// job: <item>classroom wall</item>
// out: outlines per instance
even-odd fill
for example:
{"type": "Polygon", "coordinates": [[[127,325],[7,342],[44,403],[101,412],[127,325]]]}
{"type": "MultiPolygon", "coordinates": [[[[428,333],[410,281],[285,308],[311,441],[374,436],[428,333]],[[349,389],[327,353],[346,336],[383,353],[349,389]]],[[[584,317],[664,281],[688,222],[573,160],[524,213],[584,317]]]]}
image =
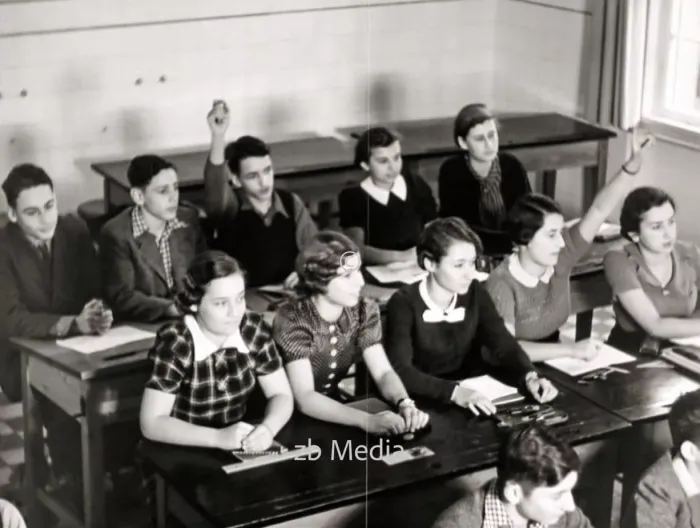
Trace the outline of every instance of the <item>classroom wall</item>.
{"type": "MultiPolygon", "coordinates": [[[[227,0],[86,0],[54,1],[0,4],[0,175],[4,176],[15,163],[31,161],[43,165],[55,179],[62,209],[73,209],[82,201],[102,195],[101,180],[86,167],[86,159],[126,157],[148,151],[164,151],[208,143],[205,116],[214,98],[227,98],[233,113],[231,136],[240,133],[259,134],[269,139],[302,131],[327,130],[334,126],[401,118],[416,118],[452,114],[464,101],[481,100],[491,104],[497,3],[492,0],[294,0],[231,1],[227,0]]],[[[0,210],[7,208],[2,196],[0,210]]]]}

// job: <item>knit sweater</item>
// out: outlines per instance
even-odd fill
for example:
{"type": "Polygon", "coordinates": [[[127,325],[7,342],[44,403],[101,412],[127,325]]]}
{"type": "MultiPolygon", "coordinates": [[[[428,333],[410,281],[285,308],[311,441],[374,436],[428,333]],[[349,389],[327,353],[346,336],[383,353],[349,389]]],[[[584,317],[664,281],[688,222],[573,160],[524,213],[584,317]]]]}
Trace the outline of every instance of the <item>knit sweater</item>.
{"type": "MultiPolygon", "coordinates": [[[[558,257],[557,263],[550,272],[547,280],[531,278],[534,284],[527,285],[513,273],[518,266],[510,260],[518,258],[515,254],[505,259],[490,275],[486,282],[486,287],[492,298],[498,312],[506,323],[514,326],[516,339],[538,341],[546,338],[558,330],[566,321],[570,314],[570,277],[573,267],[586,253],[591,243],[583,240],[577,224],[564,230],[562,234],[565,244],[558,257]]],[[[520,273],[526,273],[521,268],[520,273]]]]}
{"type": "MultiPolygon", "coordinates": [[[[455,503],[442,514],[433,524],[433,528],[481,528],[483,524],[485,515],[484,508],[484,503],[488,487],[491,483],[487,483],[486,485],[455,503]]],[[[585,515],[577,508],[573,511],[565,514],[554,524],[547,528],[592,528],[592,525],[585,515]]]]}
{"type": "Polygon", "coordinates": [[[419,292],[420,283],[404,286],[392,296],[387,306],[387,325],[386,344],[388,357],[410,394],[449,402],[455,387],[463,379],[487,372],[491,372],[503,381],[515,386],[522,382],[526,374],[534,369],[528,357],[505,327],[484,287],[475,279],[466,294],[457,296],[453,311],[464,310],[463,320],[455,321],[426,322],[426,312],[431,311],[419,292]],[[487,349],[485,358],[482,354],[483,346],[487,349]]]}
{"type": "Polygon", "coordinates": [[[621,524],[621,528],[688,528],[700,526],[700,495],[694,495],[691,499],[687,496],[674,469],[671,454],[667,452],[645,471],[638,485],[633,499],[625,510],[621,524]]]}

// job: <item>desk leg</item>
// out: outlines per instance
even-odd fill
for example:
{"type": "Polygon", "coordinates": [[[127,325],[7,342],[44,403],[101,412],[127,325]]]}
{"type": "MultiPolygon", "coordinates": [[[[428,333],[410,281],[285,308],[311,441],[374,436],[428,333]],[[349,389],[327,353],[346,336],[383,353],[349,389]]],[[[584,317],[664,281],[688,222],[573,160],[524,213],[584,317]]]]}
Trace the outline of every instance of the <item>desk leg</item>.
{"type": "Polygon", "coordinates": [[[575,340],[578,341],[589,338],[591,335],[592,331],[593,309],[588,311],[578,313],[576,317],[576,321],[575,340]]]}
{"type": "Polygon", "coordinates": [[[541,172],[541,177],[542,193],[549,197],[553,199],[555,198],[557,170],[546,170],[541,172]]]}
{"type": "Polygon", "coordinates": [[[583,215],[590,207],[595,197],[599,191],[605,184],[607,174],[608,156],[608,146],[609,140],[604,140],[599,142],[598,153],[598,164],[594,167],[589,167],[584,169],[582,208],[583,215]]]}
{"type": "Polygon", "coordinates": [[[37,402],[32,390],[29,375],[28,355],[22,351],[21,359],[24,435],[24,453],[25,457],[24,470],[24,500],[28,526],[43,526],[49,521],[49,513],[40,503],[37,493],[45,484],[48,470],[44,453],[44,446],[43,429],[37,402]]]}
{"type": "Polygon", "coordinates": [[[104,199],[105,211],[111,211],[112,202],[111,189],[111,184],[108,178],[103,178],[103,189],[104,199]]]}
{"type": "Polygon", "coordinates": [[[92,383],[87,382],[84,386],[83,397],[85,404],[85,417],[81,421],[83,489],[84,505],[84,523],[86,528],[96,528],[106,526],[104,476],[103,426],[99,413],[97,400],[98,396],[96,389],[92,383]]]}
{"type": "Polygon", "coordinates": [[[167,491],[164,479],[156,473],[154,476],[156,487],[156,528],[166,528],[167,512],[167,491]]]}

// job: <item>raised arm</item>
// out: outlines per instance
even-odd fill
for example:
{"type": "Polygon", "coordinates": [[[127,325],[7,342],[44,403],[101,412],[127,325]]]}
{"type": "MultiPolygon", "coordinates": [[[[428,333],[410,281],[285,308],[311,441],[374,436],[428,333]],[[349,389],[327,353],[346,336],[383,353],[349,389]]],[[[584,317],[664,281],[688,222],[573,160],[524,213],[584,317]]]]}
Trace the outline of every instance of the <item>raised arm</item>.
{"type": "Polygon", "coordinates": [[[238,204],[234,192],[230,186],[225,156],[225,136],[230,120],[229,112],[225,102],[221,101],[216,101],[207,116],[207,120],[211,133],[211,143],[210,152],[205,165],[204,171],[205,193],[205,205],[208,216],[217,217],[235,214],[238,208],[238,204]]]}
{"type": "Polygon", "coordinates": [[[603,188],[596,196],[590,208],[586,211],[579,224],[579,230],[582,237],[586,242],[591,242],[602,225],[617,205],[629,192],[634,184],[636,175],[641,168],[642,154],[653,142],[652,136],[642,137],[636,129],[632,134],[632,153],[630,157],[622,166],[618,172],[603,188]]]}

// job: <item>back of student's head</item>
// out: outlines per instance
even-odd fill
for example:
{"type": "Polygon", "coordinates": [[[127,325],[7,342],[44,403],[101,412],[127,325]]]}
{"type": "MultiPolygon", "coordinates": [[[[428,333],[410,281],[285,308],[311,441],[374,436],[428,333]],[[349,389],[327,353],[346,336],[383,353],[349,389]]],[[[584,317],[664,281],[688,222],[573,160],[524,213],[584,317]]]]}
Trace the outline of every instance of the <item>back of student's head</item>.
{"type": "Polygon", "coordinates": [[[505,228],[513,244],[518,245],[527,245],[532,239],[539,229],[544,225],[546,217],[551,214],[563,215],[561,208],[553,199],[545,195],[537,193],[528,193],[518,198],[509,211],[505,224],[505,228]]]}
{"type": "Polygon", "coordinates": [[[191,262],[184,278],[182,287],[175,299],[177,305],[182,313],[193,313],[200,303],[206,292],[207,286],[215,279],[227,277],[234,274],[245,274],[237,260],[223,252],[210,250],[198,254],[191,262]]]}
{"type": "Polygon", "coordinates": [[[9,207],[15,210],[18,197],[22,191],[43,185],[47,185],[53,189],[53,182],[46,172],[41,168],[35,165],[29,163],[17,165],[12,169],[3,183],[2,188],[6,198],[9,207]]]}
{"type": "Polygon", "coordinates": [[[357,167],[360,167],[362,163],[368,163],[372,153],[372,149],[388,147],[394,143],[398,139],[391,131],[384,127],[372,127],[365,131],[358,139],[355,149],[355,157],[354,162],[357,167]]]}
{"type": "Polygon", "coordinates": [[[552,487],[557,485],[573,471],[578,471],[580,467],[580,459],[572,447],[556,438],[553,434],[539,424],[533,424],[524,428],[516,430],[510,433],[501,447],[497,464],[497,484],[499,493],[503,498],[503,491],[508,481],[523,485],[526,491],[536,487],[552,487]]]}
{"type": "Polygon", "coordinates": [[[693,391],[682,395],[672,404],[668,418],[671,435],[674,448],[678,451],[684,442],[688,441],[700,447],[700,389],[693,391]]]}
{"type": "Polygon", "coordinates": [[[174,169],[174,165],[168,161],[156,155],[148,154],[135,157],[131,161],[127,170],[127,178],[131,187],[136,188],[143,189],[147,187],[155,176],[156,176],[162,171],[168,169],[174,169]]]}
{"type": "Polygon", "coordinates": [[[339,275],[339,270],[351,271],[358,268],[360,263],[359,248],[352,240],[343,234],[335,231],[325,230],[317,233],[306,245],[297,257],[296,264],[296,269],[299,279],[296,289],[300,296],[305,297],[326,293],[328,284],[339,275]]]}
{"type": "Polygon", "coordinates": [[[637,188],[630,192],[625,199],[621,208],[620,219],[621,234],[629,240],[632,240],[631,233],[638,233],[643,215],[653,208],[669,203],[675,211],[676,206],[674,199],[662,189],[655,187],[646,186],[637,188]]]}
{"type": "Polygon", "coordinates": [[[234,174],[239,174],[241,162],[247,158],[254,157],[264,157],[270,155],[270,150],[267,144],[259,138],[252,136],[243,136],[228,144],[225,150],[225,156],[230,171],[234,174]]]}
{"type": "Polygon", "coordinates": [[[472,128],[485,122],[494,119],[495,121],[495,117],[484,103],[474,103],[465,106],[460,110],[455,119],[453,129],[453,138],[458,147],[460,145],[457,139],[466,137],[472,128]]]}
{"type": "Polygon", "coordinates": [[[425,270],[425,259],[428,259],[437,264],[447,253],[451,245],[456,242],[466,242],[473,245],[478,257],[483,251],[483,246],[479,237],[461,218],[455,217],[447,217],[433,220],[426,224],[420,236],[416,247],[418,262],[421,267],[425,270]]]}

